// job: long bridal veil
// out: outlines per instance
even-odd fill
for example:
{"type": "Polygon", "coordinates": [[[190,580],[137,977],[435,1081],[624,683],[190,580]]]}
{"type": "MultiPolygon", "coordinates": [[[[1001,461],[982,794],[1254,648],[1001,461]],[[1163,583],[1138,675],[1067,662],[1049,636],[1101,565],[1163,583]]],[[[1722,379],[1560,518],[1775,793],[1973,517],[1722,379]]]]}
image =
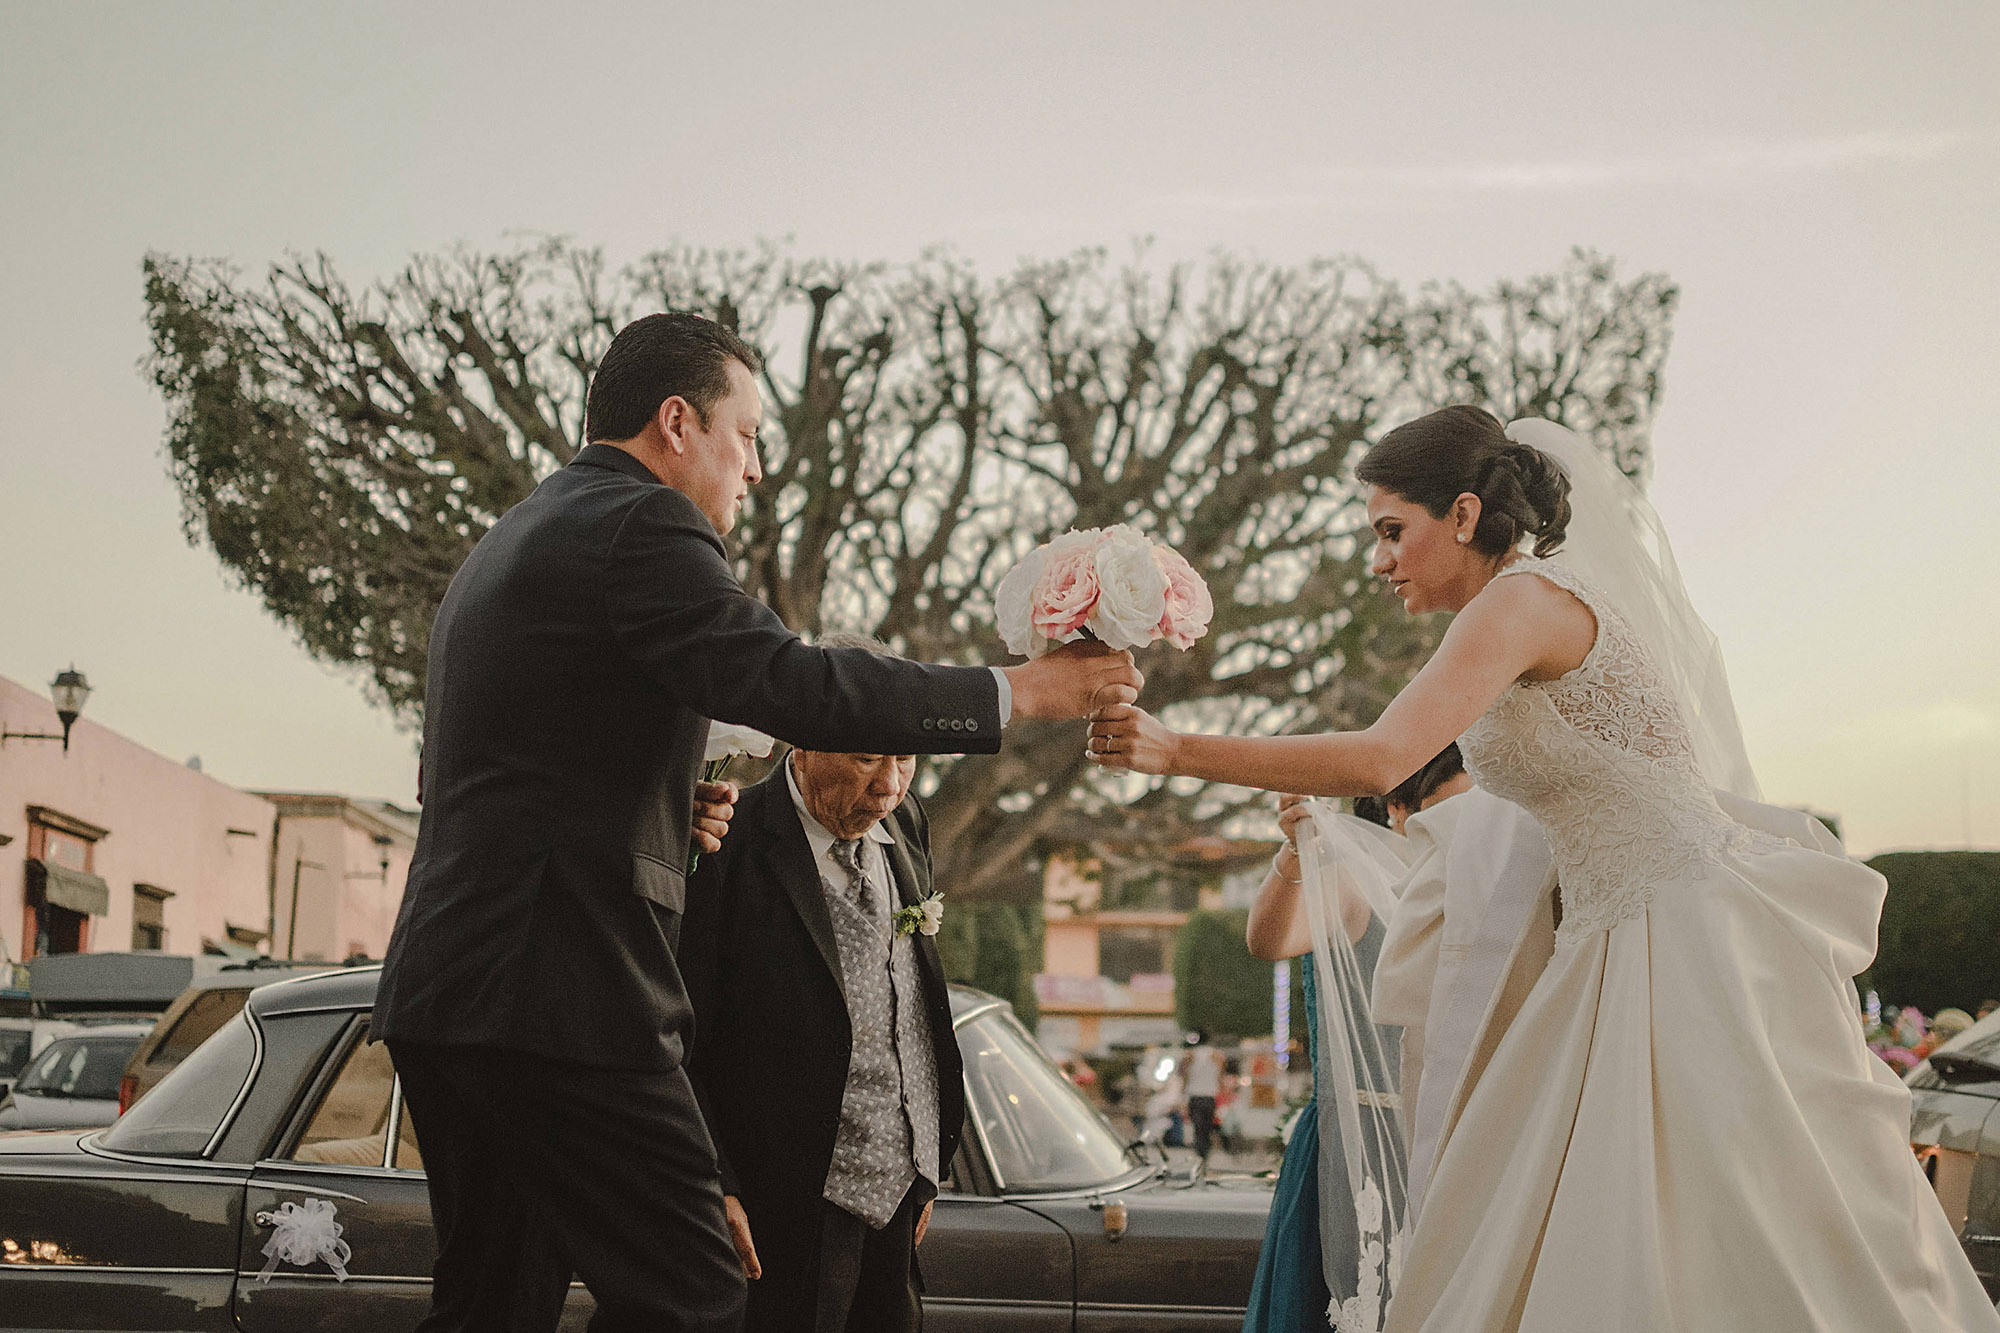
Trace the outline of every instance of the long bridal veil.
{"type": "Polygon", "coordinates": [[[1661,519],[1635,483],[1587,440],[1555,422],[1525,417],[1506,426],[1507,437],[1552,457],[1570,479],[1572,518],[1558,557],[1599,590],[1621,611],[1672,685],[1692,734],[1697,763],[1709,785],[1751,801],[1759,800],[1758,785],[1747,754],[1717,639],[1694,609],[1681,578],[1661,519]]]}
{"type": "Polygon", "coordinates": [[[1369,1006],[1373,958],[1365,969],[1343,923],[1342,898],[1356,899],[1386,926],[1408,869],[1404,839],[1386,829],[1311,801],[1311,835],[1298,838],[1302,885],[1312,936],[1319,1025],[1315,1070],[1320,1128],[1319,1196],[1323,1213],[1346,1206],[1354,1210],[1358,1243],[1351,1251],[1344,1242],[1347,1229],[1322,1226],[1322,1260],[1333,1301],[1327,1319],[1341,1333],[1378,1333],[1400,1268],[1403,1226],[1407,1211],[1407,1154],[1401,1131],[1395,1038],[1375,1025],[1369,1006]]]}

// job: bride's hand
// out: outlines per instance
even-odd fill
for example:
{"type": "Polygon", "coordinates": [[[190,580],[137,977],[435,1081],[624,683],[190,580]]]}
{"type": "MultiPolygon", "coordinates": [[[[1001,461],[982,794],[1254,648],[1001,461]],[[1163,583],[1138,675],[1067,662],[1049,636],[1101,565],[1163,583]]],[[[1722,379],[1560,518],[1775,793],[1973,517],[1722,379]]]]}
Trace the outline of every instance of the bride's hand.
{"type": "Polygon", "coordinates": [[[1087,747],[1087,759],[1100,765],[1151,774],[1172,773],[1180,735],[1134,704],[1108,704],[1094,713],[1087,747]]]}

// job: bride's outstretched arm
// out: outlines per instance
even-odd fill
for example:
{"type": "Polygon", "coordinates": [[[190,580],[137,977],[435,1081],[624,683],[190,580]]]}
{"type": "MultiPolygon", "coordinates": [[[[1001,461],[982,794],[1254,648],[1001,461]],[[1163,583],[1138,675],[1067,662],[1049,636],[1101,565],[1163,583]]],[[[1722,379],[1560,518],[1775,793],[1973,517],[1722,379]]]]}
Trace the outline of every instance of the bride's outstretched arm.
{"type": "Polygon", "coordinates": [[[1580,602],[1541,579],[1516,577],[1494,581],[1459,612],[1433,657],[1371,727],[1357,731],[1281,737],[1182,735],[1133,705],[1110,705],[1095,714],[1088,746],[1092,762],[1149,773],[1179,775],[1249,787],[1319,796],[1380,795],[1410,776],[1475,721],[1511,683],[1527,674],[1551,678],[1580,664],[1596,629],[1580,602]]]}

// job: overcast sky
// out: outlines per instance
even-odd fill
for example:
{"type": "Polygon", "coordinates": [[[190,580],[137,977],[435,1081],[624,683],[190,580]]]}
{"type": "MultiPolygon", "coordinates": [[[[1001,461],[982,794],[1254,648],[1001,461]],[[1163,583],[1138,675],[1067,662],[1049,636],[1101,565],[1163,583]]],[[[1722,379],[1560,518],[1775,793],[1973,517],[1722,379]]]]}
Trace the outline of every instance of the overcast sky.
{"type": "Polygon", "coordinates": [[[147,249],[230,258],[253,272],[292,249],[325,249],[357,281],[389,272],[411,252],[561,233],[625,259],[674,240],[725,247],[790,235],[801,253],[897,260],[944,242],[992,273],[1026,257],[1150,236],[1163,256],[1199,258],[1217,246],[1276,261],[1359,254],[1400,280],[1484,283],[1553,268],[1579,243],[1682,287],[1652,485],[1698,602],[1722,639],[1767,796],[1840,814],[1854,849],[2000,844],[2000,358],[2000,5],[1973,3],[1382,5],[1051,4],[920,5],[98,4],[0,1],[0,674],[40,687],[73,659],[97,688],[88,716],[239,785],[330,789],[409,800],[415,749],[348,677],[314,664],[204,550],[186,545],[162,456],[163,407],[136,367],[145,350],[139,263],[147,249]]]}

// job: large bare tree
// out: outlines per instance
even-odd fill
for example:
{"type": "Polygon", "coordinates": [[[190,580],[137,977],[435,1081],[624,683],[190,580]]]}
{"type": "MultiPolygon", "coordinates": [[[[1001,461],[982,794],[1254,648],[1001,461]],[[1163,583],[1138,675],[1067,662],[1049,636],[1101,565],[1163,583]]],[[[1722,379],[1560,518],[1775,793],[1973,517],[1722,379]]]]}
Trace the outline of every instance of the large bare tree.
{"type": "MultiPolygon", "coordinates": [[[[743,583],[798,630],[865,629],[927,660],[998,661],[990,595],[1007,567],[1061,529],[1131,521],[1178,547],[1212,582],[1218,607],[1212,634],[1190,652],[1149,651],[1149,698],[1187,724],[1263,733],[1368,722],[1432,647],[1439,625],[1409,618],[1369,587],[1350,455],[1386,426],[1445,402],[1481,402],[1503,415],[1546,414],[1592,434],[1633,475],[1642,474],[1677,292],[1656,274],[1621,282],[1607,261],[1580,252],[1555,272],[1477,293],[1443,285],[1408,293],[1355,260],[1283,268],[1220,257],[1192,266],[1083,253],[988,279],[944,256],[902,265],[820,263],[770,247],[747,251],[664,250],[614,272],[596,252],[553,241],[508,254],[425,256],[372,287],[350,287],[324,256],[284,261],[252,281],[223,264],[154,255],[144,264],[153,376],[169,405],[167,448],[191,541],[203,541],[322,660],[353,665],[387,707],[419,721],[430,620],[449,578],[488,525],[581,447],[581,402],[593,366],[622,322],[652,309],[709,313],[767,349],[767,475],[735,538],[743,583]]],[[[1023,725],[998,757],[931,763],[925,777],[944,883],[963,896],[1005,892],[1038,839],[1107,830],[1163,841],[1226,825],[1246,793],[1088,772],[1077,726],[1023,725]]]]}

